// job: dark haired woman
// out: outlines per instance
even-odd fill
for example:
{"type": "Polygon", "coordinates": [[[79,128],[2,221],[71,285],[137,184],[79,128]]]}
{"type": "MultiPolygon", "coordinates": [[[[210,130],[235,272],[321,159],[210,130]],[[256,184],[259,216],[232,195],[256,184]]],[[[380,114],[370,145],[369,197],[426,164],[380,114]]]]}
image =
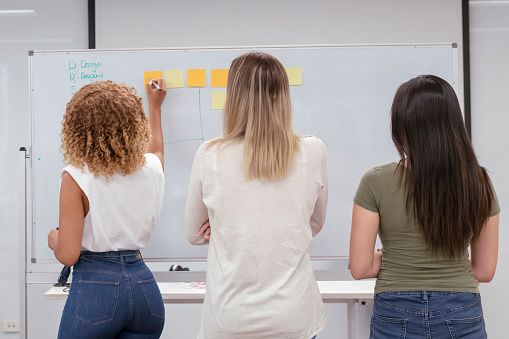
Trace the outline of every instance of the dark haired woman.
{"type": "Polygon", "coordinates": [[[371,324],[371,338],[487,338],[477,282],[489,282],[494,277],[498,253],[499,207],[495,192],[485,169],[479,165],[465,129],[459,104],[453,88],[445,81],[435,76],[425,75],[414,78],[400,86],[393,100],[391,118],[392,137],[401,159],[399,162],[376,167],[363,176],[354,200],[350,246],[350,269],[354,279],[377,278],[373,314],[371,324]],[[374,251],[377,231],[382,242],[383,251],[374,251]],[[471,249],[470,260],[468,250],[469,244],[471,249]]]}

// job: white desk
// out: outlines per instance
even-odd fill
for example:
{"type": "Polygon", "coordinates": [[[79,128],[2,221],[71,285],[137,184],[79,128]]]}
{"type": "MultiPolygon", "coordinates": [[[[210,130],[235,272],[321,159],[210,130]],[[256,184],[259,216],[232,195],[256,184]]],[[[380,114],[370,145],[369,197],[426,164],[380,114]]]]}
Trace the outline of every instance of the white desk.
{"type": "MultiPolygon", "coordinates": [[[[363,280],[361,281],[317,281],[324,303],[347,303],[348,329],[348,339],[356,339],[356,320],[355,303],[368,302],[373,301],[375,280],[363,280]]],[[[197,283],[177,282],[165,282],[163,283],[158,283],[164,302],[168,304],[191,303],[203,303],[205,292],[204,286],[197,283]]],[[[46,300],[61,300],[66,298],[69,290],[62,287],[53,287],[44,294],[46,300]]]]}

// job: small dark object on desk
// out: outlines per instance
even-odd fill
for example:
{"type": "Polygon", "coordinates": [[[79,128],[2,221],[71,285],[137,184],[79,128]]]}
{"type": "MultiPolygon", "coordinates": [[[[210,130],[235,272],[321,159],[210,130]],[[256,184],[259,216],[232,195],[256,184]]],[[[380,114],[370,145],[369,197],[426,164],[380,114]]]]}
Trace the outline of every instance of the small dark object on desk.
{"type": "Polygon", "coordinates": [[[169,269],[169,271],[189,271],[189,268],[187,267],[183,267],[179,265],[171,265],[169,269]]]}

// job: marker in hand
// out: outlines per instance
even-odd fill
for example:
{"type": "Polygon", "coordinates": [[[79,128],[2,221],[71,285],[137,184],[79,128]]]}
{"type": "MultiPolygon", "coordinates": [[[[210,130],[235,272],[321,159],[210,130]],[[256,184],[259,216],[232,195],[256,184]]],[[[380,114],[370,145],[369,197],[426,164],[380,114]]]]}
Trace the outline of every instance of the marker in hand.
{"type": "Polygon", "coordinates": [[[153,85],[155,89],[156,88],[159,92],[160,91],[162,90],[159,85],[158,85],[156,81],[152,80],[151,81],[152,87],[153,85]]]}

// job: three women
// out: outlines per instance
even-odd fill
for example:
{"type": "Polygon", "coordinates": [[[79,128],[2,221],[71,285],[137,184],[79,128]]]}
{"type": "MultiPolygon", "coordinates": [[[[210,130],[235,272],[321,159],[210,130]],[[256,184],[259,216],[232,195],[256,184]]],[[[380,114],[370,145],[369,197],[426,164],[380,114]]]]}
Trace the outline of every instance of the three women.
{"type": "MultiPolygon", "coordinates": [[[[325,327],[323,306],[309,258],[309,243],[324,224],[327,198],[326,148],[317,137],[295,135],[291,127],[291,110],[288,81],[284,68],[274,57],[263,53],[248,53],[234,60],[229,72],[224,120],[224,137],[203,144],[197,152],[191,175],[186,211],[187,238],[192,244],[209,244],[207,289],[199,338],[312,338],[325,327]]],[[[495,271],[498,245],[498,202],[485,170],[479,166],[464,127],[457,99],[451,87],[442,79],[432,76],[419,76],[402,85],[396,95],[392,108],[392,132],[395,145],[401,157],[399,162],[377,167],[363,177],[354,200],[350,252],[351,273],[356,278],[378,277],[371,331],[372,338],[444,336],[460,337],[470,334],[477,339],[485,335],[477,281],[490,281],[495,271]],[[377,232],[382,240],[383,250],[374,251],[377,232]],[[470,261],[467,249],[471,244],[470,261]]],[[[144,116],[136,98],[130,111],[142,136],[129,147],[134,135],[117,109],[118,127],[95,132],[94,123],[103,122],[98,116],[87,123],[72,117],[72,106],[87,108],[105,89],[88,85],[73,98],[64,119],[64,154],[71,166],[64,170],[59,238],[50,234],[50,244],[63,264],[74,264],[79,257],[61,326],[61,333],[84,333],[86,328],[115,327],[126,338],[136,331],[130,311],[118,322],[112,305],[129,310],[129,304],[117,306],[116,301],[125,289],[121,278],[127,267],[136,267],[132,273],[146,275],[137,286],[141,308],[154,323],[152,330],[145,329],[148,338],[161,335],[164,312],[155,281],[140,259],[137,249],[142,248],[159,210],[163,177],[161,164],[151,155],[140,158],[147,144],[144,116]],[[108,218],[101,206],[107,196],[120,198],[114,208],[120,213],[133,205],[144,218],[128,229],[119,229],[130,222],[108,218]],[[126,192],[125,180],[145,182],[143,189],[150,190],[155,198],[131,204],[128,197],[140,192],[126,192]],[[99,319],[93,306],[80,306],[86,295],[116,295],[99,319]],[[117,191],[102,190],[109,181],[119,182],[117,191]],[[126,161],[133,153],[138,155],[138,161],[126,161]],[[126,246],[124,233],[134,235],[126,246]],[[87,244],[102,239],[96,248],[87,244]],[[72,243],[72,251],[63,250],[72,243]],[[72,126],[74,134],[66,132],[72,126]],[[119,274],[104,274],[110,270],[119,274]]],[[[160,104],[165,96],[148,88],[153,135],[157,145],[153,150],[162,162],[162,135],[160,127],[160,104]]],[[[115,100],[103,97],[103,104],[96,103],[95,109],[115,107],[115,100]]]]}

